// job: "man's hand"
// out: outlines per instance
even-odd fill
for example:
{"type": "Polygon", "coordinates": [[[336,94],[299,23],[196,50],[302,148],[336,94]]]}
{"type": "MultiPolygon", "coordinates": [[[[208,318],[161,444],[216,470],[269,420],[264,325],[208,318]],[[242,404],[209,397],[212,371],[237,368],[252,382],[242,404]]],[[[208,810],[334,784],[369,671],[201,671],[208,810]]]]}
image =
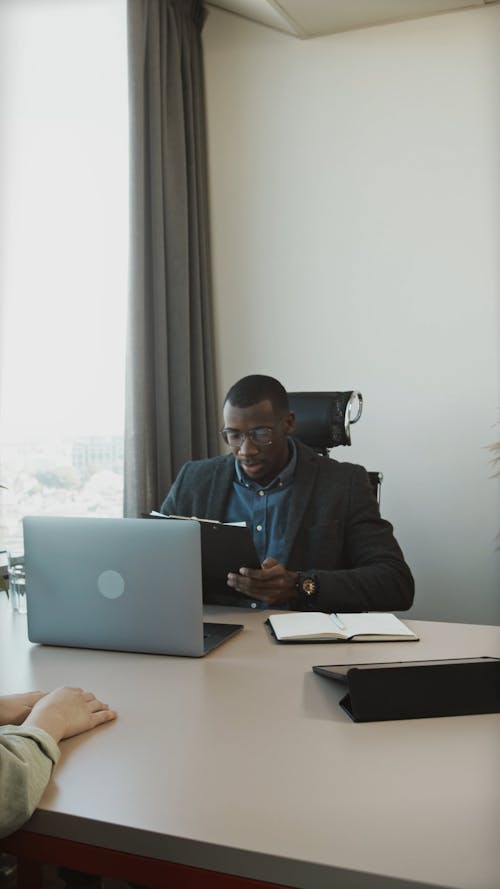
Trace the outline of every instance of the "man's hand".
{"type": "Polygon", "coordinates": [[[35,704],[43,697],[45,692],[33,692],[0,696],[0,725],[19,725],[27,718],[35,704]]]}
{"type": "Polygon", "coordinates": [[[228,574],[227,585],[250,598],[258,599],[272,607],[282,605],[295,596],[295,589],[296,573],[289,571],[275,559],[268,557],[262,564],[261,569],[240,568],[237,574],[232,573],[228,574]]]}

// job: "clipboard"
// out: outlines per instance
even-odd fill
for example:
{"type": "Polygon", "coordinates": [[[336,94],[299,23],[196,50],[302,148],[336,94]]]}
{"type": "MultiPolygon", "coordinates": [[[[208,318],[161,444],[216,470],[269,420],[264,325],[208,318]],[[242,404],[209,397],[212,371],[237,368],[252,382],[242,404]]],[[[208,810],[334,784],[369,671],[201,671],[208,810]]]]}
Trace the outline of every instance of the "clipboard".
{"type": "Polygon", "coordinates": [[[228,572],[237,573],[241,567],[256,568],[261,567],[251,532],[247,526],[238,526],[204,520],[200,521],[203,586],[205,582],[211,586],[217,584],[225,588],[228,572]]]}
{"type": "Polygon", "coordinates": [[[200,528],[202,572],[202,581],[204,597],[212,590],[227,590],[227,573],[237,573],[241,567],[260,568],[261,566],[250,529],[245,526],[225,524],[216,520],[205,519],[194,516],[190,517],[166,515],[155,513],[142,516],[145,518],[172,521],[188,521],[197,522],[200,528]]]}
{"type": "Polygon", "coordinates": [[[378,663],[328,665],[313,666],[313,672],[347,684],[348,692],[338,703],[354,722],[364,722],[494,713],[500,712],[500,658],[484,656],[470,658],[378,663]]]}

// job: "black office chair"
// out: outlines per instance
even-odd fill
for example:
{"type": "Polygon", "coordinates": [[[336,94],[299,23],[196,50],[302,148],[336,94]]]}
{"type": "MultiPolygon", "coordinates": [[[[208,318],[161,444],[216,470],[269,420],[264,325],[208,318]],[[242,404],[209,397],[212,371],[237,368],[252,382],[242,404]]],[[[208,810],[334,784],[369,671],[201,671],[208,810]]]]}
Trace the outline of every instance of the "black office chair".
{"type": "MultiPolygon", "coordinates": [[[[363,407],[363,398],[360,392],[353,390],[345,392],[289,392],[288,396],[291,410],[295,413],[296,422],[295,435],[298,439],[321,455],[328,457],[331,448],[351,445],[350,427],[360,420],[363,407]]],[[[369,471],[368,475],[377,500],[380,504],[380,490],[383,477],[381,472],[369,471]]]]}

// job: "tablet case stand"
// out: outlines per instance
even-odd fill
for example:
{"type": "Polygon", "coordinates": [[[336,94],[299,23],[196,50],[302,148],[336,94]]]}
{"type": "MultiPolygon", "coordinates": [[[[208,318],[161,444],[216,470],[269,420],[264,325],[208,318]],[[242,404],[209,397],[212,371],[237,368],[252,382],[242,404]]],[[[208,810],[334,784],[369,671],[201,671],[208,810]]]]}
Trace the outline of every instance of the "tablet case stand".
{"type": "Polygon", "coordinates": [[[353,721],[362,722],[493,713],[500,712],[500,661],[485,660],[485,662],[428,664],[424,661],[420,664],[410,666],[398,665],[357,666],[347,672],[348,693],[339,703],[353,721]]]}

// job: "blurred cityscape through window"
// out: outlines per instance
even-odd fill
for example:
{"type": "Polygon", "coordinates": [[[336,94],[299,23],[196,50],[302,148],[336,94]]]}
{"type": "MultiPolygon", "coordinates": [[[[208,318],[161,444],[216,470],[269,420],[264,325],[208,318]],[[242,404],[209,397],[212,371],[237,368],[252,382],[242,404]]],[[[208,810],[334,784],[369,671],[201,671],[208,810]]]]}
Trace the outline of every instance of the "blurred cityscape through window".
{"type": "Polygon", "coordinates": [[[24,515],[85,515],[122,516],[123,484],[123,436],[95,436],[73,438],[64,436],[57,440],[27,439],[23,441],[2,441],[2,471],[10,486],[1,493],[2,505],[0,531],[1,549],[15,548],[20,545],[22,532],[21,520],[24,515]]]}
{"type": "Polygon", "coordinates": [[[0,7],[0,82],[9,86],[0,91],[0,195],[0,485],[0,550],[21,542],[21,517],[30,514],[77,515],[122,515],[125,342],[128,248],[128,116],[125,0],[2,0],[0,7]]]}

